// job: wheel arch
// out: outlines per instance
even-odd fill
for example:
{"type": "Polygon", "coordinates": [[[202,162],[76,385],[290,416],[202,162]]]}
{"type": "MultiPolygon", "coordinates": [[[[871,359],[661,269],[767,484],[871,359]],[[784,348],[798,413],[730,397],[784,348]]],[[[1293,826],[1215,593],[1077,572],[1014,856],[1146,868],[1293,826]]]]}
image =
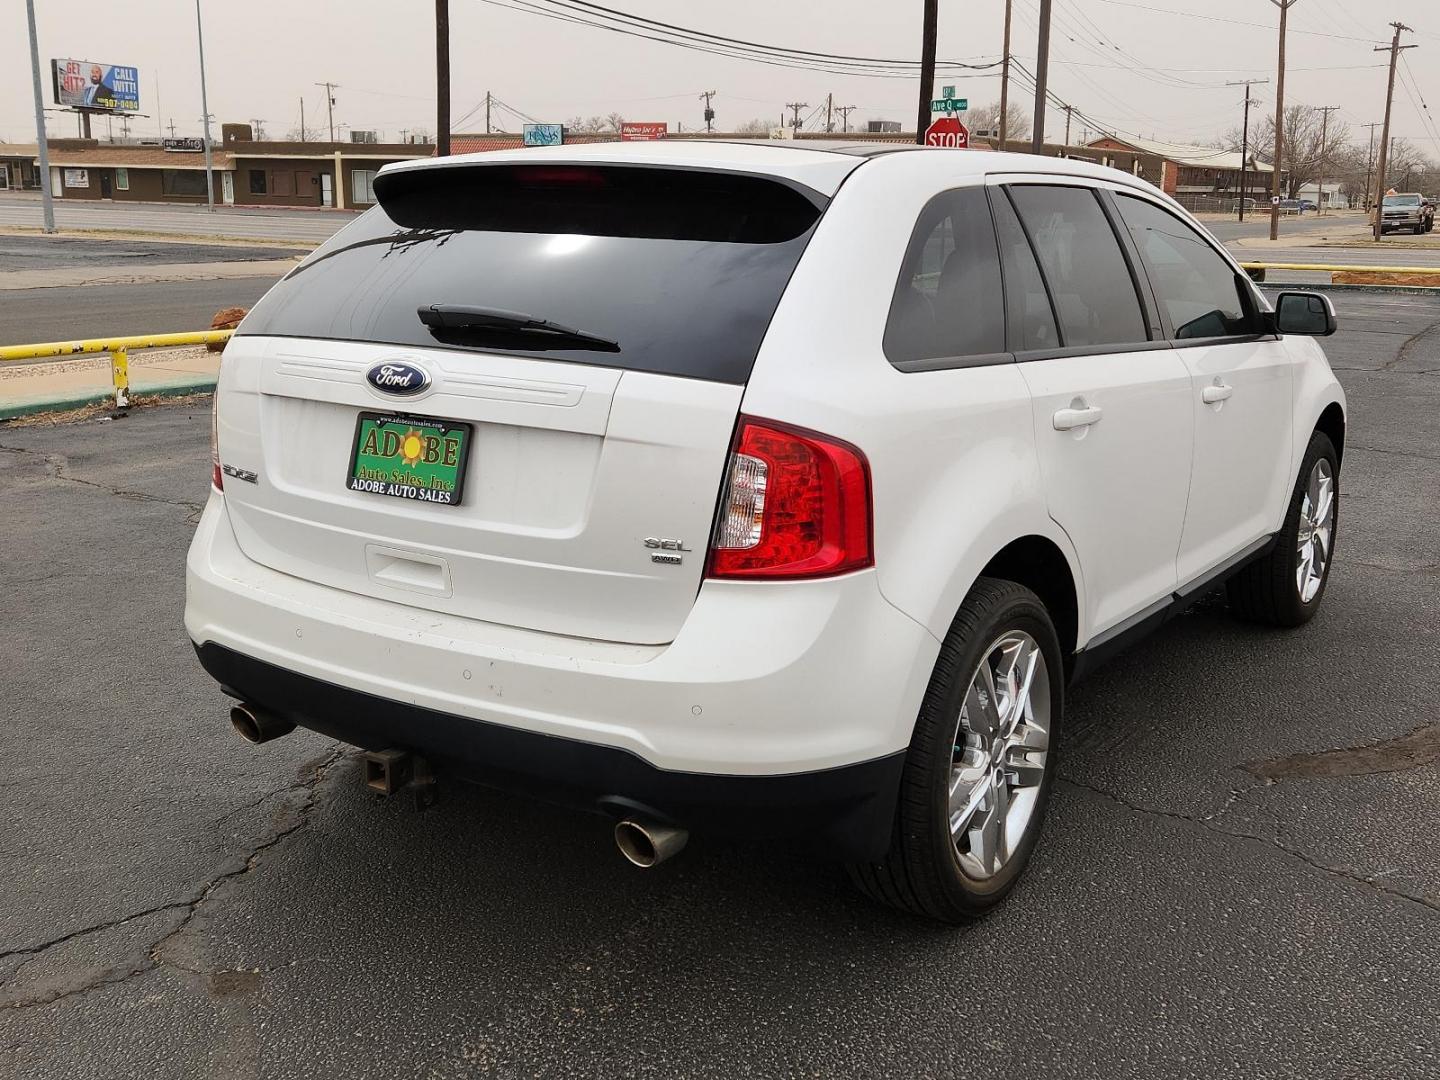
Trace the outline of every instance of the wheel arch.
{"type": "Polygon", "coordinates": [[[1322,411],[1314,426],[1313,430],[1322,432],[1329,437],[1336,450],[1337,461],[1343,461],[1346,421],[1344,410],[1339,401],[1331,401],[1322,411]]]}
{"type": "Polygon", "coordinates": [[[993,555],[977,576],[998,578],[1016,582],[1036,593],[1050,612],[1065,658],[1067,678],[1070,673],[1080,641],[1080,590],[1069,558],[1054,540],[1044,535],[1030,534],[1013,539],[993,555]]]}

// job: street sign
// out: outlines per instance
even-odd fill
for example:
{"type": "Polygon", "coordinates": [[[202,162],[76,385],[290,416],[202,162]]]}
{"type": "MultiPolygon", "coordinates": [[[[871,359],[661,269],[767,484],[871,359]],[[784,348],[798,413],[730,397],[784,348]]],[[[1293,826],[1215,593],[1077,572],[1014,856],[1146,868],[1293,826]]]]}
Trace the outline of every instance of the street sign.
{"type": "Polygon", "coordinates": [[[946,87],[941,91],[946,95],[939,99],[932,99],[930,107],[932,112],[940,112],[951,113],[968,111],[968,98],[957,98],[953,96],[954,87],[946,87]]]}
{"type": "Polygon", "coordinates": [[[559,124],[525,124],[522,129],[523,141],[524,146],[544,146],[561,145],[563,141],[563,126],[559,124]]]}
{"type": "Polygon", "coordinates": [[[930,146],[964,149],[968,147],[969,131],[957,117],[947,117],[932,121],[925,134],[925,145],[930,146]]]}

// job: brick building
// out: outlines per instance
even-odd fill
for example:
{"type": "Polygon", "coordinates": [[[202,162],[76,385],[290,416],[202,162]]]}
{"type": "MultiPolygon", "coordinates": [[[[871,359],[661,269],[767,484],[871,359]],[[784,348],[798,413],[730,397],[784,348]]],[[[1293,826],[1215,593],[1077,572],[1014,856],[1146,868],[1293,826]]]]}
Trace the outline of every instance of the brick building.
{"type": "Polygon", "coordinates": [[[1232,211],[1242,194],[1242,174],[1244,178],[1244,196],[1268,205],[1273,171],[1269,165],[1251,158],[1247,163],[1239,152],[1216,148],[1138,139],[1121,139],[1107,136],[1088,143],[1087,147],[1103,153],[1127,152],[1142,155],[1158,175],[1145,177],[1191,210],[1232,211]]]}
{"type": "MultiPolygon", "coordinates": [[[[223,125],[221,144],[212,147],[213,198],[220,205],[304,206],[364,209],[375,202],[371,185],[376,172],[386,163],[434,155],[434,145],[331,142],[254,141],[249,124],[223,125]]],[[[53,193],[57,198],[202,204],[206,202],[204,149],[175,150],[156,145],[123,145],[82,139],[50,140],[48,145],[53,193]]],[[[39,188],[38,148],[33,145],[0,146],[0,163],[14,187],[39,188]]]]}

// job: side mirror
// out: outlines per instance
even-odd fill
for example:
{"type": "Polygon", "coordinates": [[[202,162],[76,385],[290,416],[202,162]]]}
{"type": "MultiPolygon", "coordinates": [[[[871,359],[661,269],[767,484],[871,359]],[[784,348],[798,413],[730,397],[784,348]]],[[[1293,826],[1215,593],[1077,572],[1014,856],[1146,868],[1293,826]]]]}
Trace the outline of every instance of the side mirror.
{"type": "Polygon", "coordinates": [[[1274,318],[1276,330],[1281,334],[1288,334],[1312,336],[1328,336],[1336,333],[1337,321],[1334,307],[1328,296],[1313,292],[1281,292],[1276,299],[1274,318]]]}

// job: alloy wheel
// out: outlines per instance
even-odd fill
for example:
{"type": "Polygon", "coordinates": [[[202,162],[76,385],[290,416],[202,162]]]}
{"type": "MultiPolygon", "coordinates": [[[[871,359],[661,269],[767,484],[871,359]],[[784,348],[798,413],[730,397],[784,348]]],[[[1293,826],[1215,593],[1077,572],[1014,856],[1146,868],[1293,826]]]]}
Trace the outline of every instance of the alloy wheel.
{"type": "Polygon", "coordinates": [[[1335,488],[1333,471],[1329,461],[1322,457],[1315,462],[1308,479],[1300,510],[1300,519],[1297,533],[1296,584],[1302,604],[1312,602],[1322,586],[1331,556],[1335,515],[1335,488]]]}
{"type": "Polygon", "coordinates": [[[986,650],[967,688],[957,723],[949,780],[948,816],[951,835],[963,872],[972,879],[989,879],[999,872],[1017,850],[1034,815],[1050,747],[1050,681],[1044,654],[1033,637],[1014,629],[1003,634],[986,650]]]}

